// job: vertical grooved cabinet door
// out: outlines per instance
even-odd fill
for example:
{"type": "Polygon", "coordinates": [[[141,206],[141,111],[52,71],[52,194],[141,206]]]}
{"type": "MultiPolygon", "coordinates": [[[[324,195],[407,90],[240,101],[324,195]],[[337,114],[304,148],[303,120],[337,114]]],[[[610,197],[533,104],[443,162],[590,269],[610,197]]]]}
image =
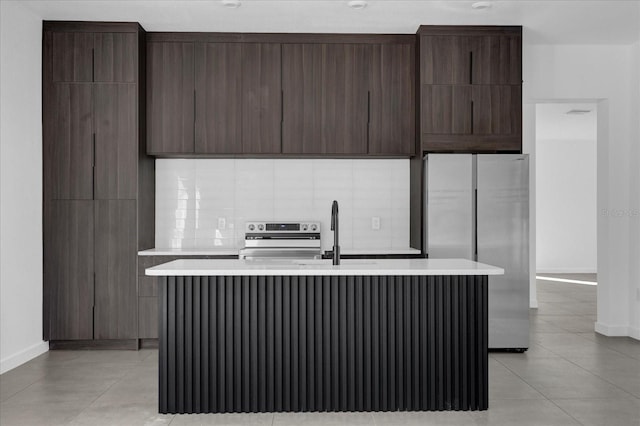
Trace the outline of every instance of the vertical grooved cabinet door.
{"type": "Polygon", "coordinates": [[[177,154],[194,152],[194,115],[195,111],[194,58],[194,43],[156,42],[147,43],[147,88],[146,92],[147,102],[147,152],[151,154],[177,154]]]}
{"type": "Polygon", "coordinates": [[[473,86],[473,100],[474,104],[473,123],[473,134],[514,135],[521,135],[521,86],[517,85],[481,85],[479,86],[473,86]]]}
{"type": "Polygon", "coordinates": [[[195,152],[210,154],[229,154],[242,153],[242,90],[241,86],[242,74],[242,43],[198,43],[195,47],[196,120],[195,135],[195,152]]]}
{"type": "Polygon", "coordinates": [[[130,339],[137,338],[137,306],[138,302],[136,285],[137,271],[136,264],[137,260],[136,249],[136,200],[95,200],[95,271],[96,275],[95,290],[95,339],[130,339]]]}
{"type": "Polygon", "coordinates": [[[368,149],[368,154],[413,154],[415,150],[415,116],[414,69],[415,52],[414,45],[372,45],[370,72],[369,136],[368,149]]]}
{"type": "Polygon", "coordinates": [[[521,36],[518,34],[509,34],[507,35],[477,36],[472,38],[471,45],[471,51],[473,52],[472,75],[471,79],[473,84],[510,84],[519,85],[522,83],[521,68],[522,53],[521,48],[521,36]]]}
{"type": "Polygon", "coordinates": [[[283,115],[282,146],[283,153],[321,153],[321,138],[322,116],[321,112],[323,48],[321,44],[284,44],[282,48],[282,65],[283,115]]]}
{"type": "Polygon", "coordinates": [[[138,63],[138,37],[137,33],[95,33],[94,38],[94,82],[128,82],[132,83],[137,81],[138,63]]]}
{"type": "Polygon", "coordinates": [[[291,44],[283,46],[283,82],[284,100],[283,111],[283,152],[301,154],[367,154],[367,129],[369,73],[368,66],[372,47],[362,44],[327,44],[299,45],[291,44]]]}
{"type": "Polygon", "coordinates": [[[462,36],[435,35],[431,36],[421,36],[420,43],[420,60],[421,84],[469,84],[471,77],[471,61],[472,37],[462,36]]]}
{"type": "Polygon", "coordinates": [[[242,47],[242,113],[242,152],[250,154],[254,153],[267,154],[281,152],[281,122],[282,118],[281,65],[281,44],[251,43],[244,43],[242,47]]]}
{"type": "Polygon", "coordinates": [[[89,82],[93,81],[93,33],[73,32],[52,32],[52,80],[55,82],[89,82]]]}
{"type": "Polygon", "coordinates": [[[44,245],[44,287],[48,289],[51,306],[49,310],[50,320],[50,330],[49,339],[54,340],[93,339],[94,261],[94,217],[93,200],[55,200],[46,203],[45,217],[46,229],[44,245]]]}
{"type": "Polygon", "coordinates": [[[95,199],[135,199],[137,195],[137,167],[138,155],[137,132],[137,88],[135,84],[119,84],[103,83],[94,85],[95,97],[94,115],[95,127],[95,199]]]}
{"type": "Polygon", "coordinates": [[[322,113],[323,123],[322,144],[325,148],[325,152],[331,154],[367,154],[367,91],[369,84],[369,72],[368,68],[370,51],[370,45],[346,44],[324,44],[322,113]]]}
{"type": "Polygon", "coordinates": [[[52,87],[53,94],[50,103],[52,107],[45,119],[50,121],[47,127],[51,130],[51,134],[43,135],[44,149],[43,156],[45,179],[44,185],[47,189],[47,196],[51,199],[93,199],[93,171],[92,167],[93,155],[92,135],[93,131],[93,94],[91,85],[85,84],[63,83],[55,83],[52,87]]]}
{"type": "Polygon", "coordinates": [[[422,124],[421,122],[422,133],[431,134],[469,134],[473,131],[471,127],[472,93],[471,86],[465,85],[424,85],[422,92],[422,124]]]}

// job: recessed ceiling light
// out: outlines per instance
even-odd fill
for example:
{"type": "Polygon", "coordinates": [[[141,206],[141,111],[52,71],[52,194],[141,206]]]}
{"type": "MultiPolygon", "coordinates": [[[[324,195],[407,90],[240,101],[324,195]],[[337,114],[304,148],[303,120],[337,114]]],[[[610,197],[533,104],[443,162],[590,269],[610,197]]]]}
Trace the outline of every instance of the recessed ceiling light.
{"type": "Polygon", "coordinates": [[[478,10],[483,10],[490,9],[492,6],[491,2],[487,1],[477,1],[479,2],[474,2],[471,6],[473,9],[478,10]]]}
{"type": "Polygon", "coordinates": [[[580,115],[587,114],[591,112],[591,110],[581,109],[572,109],[568,111],[567,110],[566,114],[571,115],[580,115]]]}
{"type": "Polygon", "coordinates": [[[355,9],[363,9],[367,7],[367,2],[364,0],[352,0],[347,3],[347,4],[350,8],[355,9]]]}
{"type": "Polygon", "coordinates": [[[221,0],[222,5],[228,8],[236,8],[240,7],[241,3],[240,0],[221,0]]]}

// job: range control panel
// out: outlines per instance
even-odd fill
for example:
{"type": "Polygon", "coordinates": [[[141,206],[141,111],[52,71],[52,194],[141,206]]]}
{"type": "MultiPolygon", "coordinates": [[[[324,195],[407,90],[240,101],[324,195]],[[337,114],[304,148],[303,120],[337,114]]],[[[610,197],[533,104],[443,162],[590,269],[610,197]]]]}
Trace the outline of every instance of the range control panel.
{"type": "Polygon", "coordinates": [[[245,228],[245,232],[250,233],[307,233],[311,232],[316,233],[320,233],[320,222],[313,221],[297,222],[273,222],[251,221],[246,223],[245,228]]]}

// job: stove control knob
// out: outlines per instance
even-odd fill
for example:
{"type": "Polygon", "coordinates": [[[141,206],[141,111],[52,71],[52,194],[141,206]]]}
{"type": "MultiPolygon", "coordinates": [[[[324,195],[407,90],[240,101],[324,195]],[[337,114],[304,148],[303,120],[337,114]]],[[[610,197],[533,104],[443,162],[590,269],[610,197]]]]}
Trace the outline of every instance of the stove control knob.
{"type": "Polygon", "coordinates": [[[264,229],[264,225],[263,224],[259,224],[258,226],[258,230],[261,231],[265,230],[264,229]]]}
{"type": "Polygon", "coordinates": [[[303,224],[302,227],[302,231],[307,231],[308,229],[308,224],[303,224]]]}
{"type": "Polygon", "coordinates": [[[310,227],[311,231],[315,232],[316,230],[317,232],[317,225],[315,224],[311,224],[310,227]]]}
{"type": "Polygon", "coordinates": [[[253,224],[249,224],[248,226],[248,230],[250,231],[254,231],[255,227],[255,225],[253,224]]]}

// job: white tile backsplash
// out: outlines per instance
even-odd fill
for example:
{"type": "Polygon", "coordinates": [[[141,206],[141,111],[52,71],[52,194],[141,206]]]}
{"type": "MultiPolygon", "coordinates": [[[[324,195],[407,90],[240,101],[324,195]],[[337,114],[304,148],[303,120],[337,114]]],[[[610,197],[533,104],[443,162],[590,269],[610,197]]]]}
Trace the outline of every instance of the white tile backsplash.
{"type": "Polygon", "coordinates": [[[340,208],[340,243],[342,249],[404,249],[409,247],[409,161],[405,159],[188,159],[156,159],[156,248],[242,248],[244,241],[244,223],[249,220],[321,220],[323,250],[331,249],[333,234],[330,227],[331,201],[338,200],[340,208]],[[372,217],[380,217],[380,230],[373,230],[371,224],[372,217]],[[220,227],[222,217],[225,227],[220,227]]]}

